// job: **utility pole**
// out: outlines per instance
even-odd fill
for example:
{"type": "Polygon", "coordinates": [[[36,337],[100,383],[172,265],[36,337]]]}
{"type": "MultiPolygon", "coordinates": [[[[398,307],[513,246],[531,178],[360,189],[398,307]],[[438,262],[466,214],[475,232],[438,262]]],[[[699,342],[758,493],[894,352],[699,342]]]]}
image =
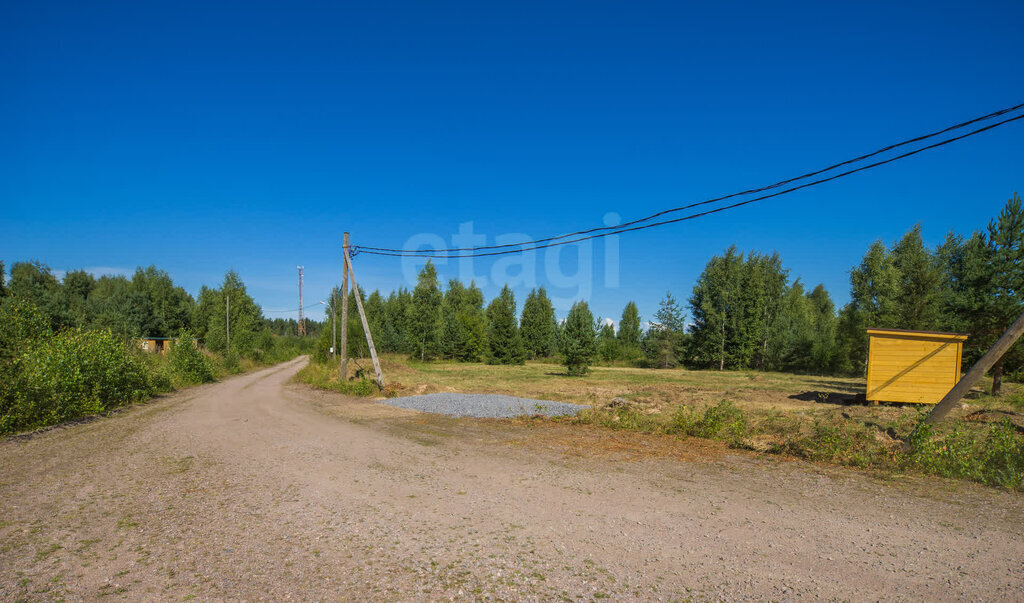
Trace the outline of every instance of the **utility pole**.
{"type": "Polygon", "coordinates": [[[349,233],[345,232],[343,238],[343,275],[341,296],[342,294],[341,323],[340,358],[339,374],[341,383],[347,381],[348,376],[347,367],[348,360],[347,355],[347,334],[348,312],[348,283],[349,271],[347,263],[349,240],[349,233]]]}
{"type": "Polygon", "coordinates": [[[226,346],[228,351],[230,351],[230,295],[226,293],[226,346]]]}
{"type": "Polygon", "coordinates": [[[383,375],[375,348],[368,322],[361,300],[352,265],[347,246],[344,250],[344,257],[348,272],[352,278],[353,293],[365,335],[379,387],[383,389],[385,385],[383,375]]]}
{"type": "Polygon", "coordinates": [[[997,341],[971,368],[968,372],[943,398],[932,410],[926,419],[926,423],[933,424],[943,419],[956,405],[959,401],[982,376],[995,364],[1024,333],[1024,313],[1022,313],[997,341]]]}
{"type": "Polygon", "coordinates": [[[298,316],[298,324],[297,335],[301,337],[305,335],[306,331],[304,322],[302,289],[303,273],[303,266],[297,266],[298,270],[299,303],[298,316]]]}
{"type": "Polygon", "coordinates": [[[337,300],[336,289],[332,293],[331,303],[332,323],[332,357],[338,354],[337,343],[337,335],[336,304],[337,300]]]}

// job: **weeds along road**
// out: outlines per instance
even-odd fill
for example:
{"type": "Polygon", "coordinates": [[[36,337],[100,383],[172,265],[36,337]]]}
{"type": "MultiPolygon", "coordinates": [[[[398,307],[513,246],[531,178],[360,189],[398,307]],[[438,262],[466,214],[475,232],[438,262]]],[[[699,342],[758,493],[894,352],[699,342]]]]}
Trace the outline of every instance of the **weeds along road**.
{"type": "Polygon", "coordinates": [[[0,596],[4,599],[181,598],[284,599],[393,599],[610,597],[632,599],[840,598],[845,599],[1021,599],[1024,582],[1024,506],[1021,495],[936,479],[890,479],[729,452],[698,441],[674,441],[565,425],[446,419],[314,391],[287,382],[303,359],[183,392],[105,419],[0,442],[0,596]]]}

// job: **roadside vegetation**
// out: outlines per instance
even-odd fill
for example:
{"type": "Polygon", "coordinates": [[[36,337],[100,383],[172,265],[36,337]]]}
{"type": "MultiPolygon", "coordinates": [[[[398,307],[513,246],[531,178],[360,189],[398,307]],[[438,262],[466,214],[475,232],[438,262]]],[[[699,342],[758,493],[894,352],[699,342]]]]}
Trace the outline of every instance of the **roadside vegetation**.
{"type": "Polygon", "coordinates": [[[681,405],[669,412],[646,413],[630,407],[590,409],[570,421],[607,428],[715,439],[723,441],[730,447],[772,454],[779,454],[834,464],[899,472],[909,471],[976,481],[987,485],[1024,490],[1024,442],[1018,426],[1005,417],[992,422],[960,420],[933,428],[923,422],[927,409],[899,409],[895,411],[838,411],[832,409],[810,413],[743,410],[731,401],[724,400],[712,406],[698,407],[681,405]]]}
{"type": "Polygon", "coordinates": [[[69,272],[60,282],[45,265],[21,261],[13,266],[9,283],[0,264],[0,434],[15,433],[101,413],[179,388],[213,381],[223,376],[290,359],[312,349],[314,338],[300,339],[280,332],[297,325],[265,320],[235,272],[228,273],[221,289],[202,288],[198,302],[156,268],[139,269],[131,280],[124,277],[95,277],[83,271],[69,272]],[[165,355],[140,350],[139,340],[144,337],[177,338],[165,355]],[[230,348],[225,337],[225,295],[231,295],[232,305],[230,348]]]}

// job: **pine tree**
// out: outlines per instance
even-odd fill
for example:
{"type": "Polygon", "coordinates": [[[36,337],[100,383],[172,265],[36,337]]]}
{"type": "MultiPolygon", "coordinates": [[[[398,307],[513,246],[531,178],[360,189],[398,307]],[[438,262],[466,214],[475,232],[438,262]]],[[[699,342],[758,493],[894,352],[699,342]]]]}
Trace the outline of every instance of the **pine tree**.
{"type": "Polygon", "coordinates": [[[636,359],[641,354],[640,349],[641,340],[643,336],[641,325],[641,320],[637,306],[633,301],[629,301],[623,310],[619,325],[619,328],[617,336],[619,344],[619,353],[622,358],[629,360],[636,359]]]}
{"type": "Polygon", "coordinates": [[[516,319],[516,305],[513,293],[509,287],[505,285],[498,296],[492,300],[487,309],[487,335],[488,351],[487,362],[494,364],[523,364],[525,360],[525,351],[521,335],[516,319]]]}
{"type": "MultiPolygon", "coordinates": [[[[936,253],[943,268],[943,284],[942,299],[946,328],[970,334],[964,349],[964,361],[970,363],[976,361],[997,339],[1024,309],[1024,227],[1024,214],[1019,196],[1015,193],[984,232],[976,232],[967,240],[951,232],[936,253]]],[[[1024,344],[1017,343],[993,366],[993,395],[1000,391],[1002,378],[1006,365],[1019,366],[1024,354],[1024,344]]]]}
{"type": "Polygon", "coordinates": [[[655,320],[648,332],[644,342],[646,355],[660,368],[671,368],[678,365],[683,354],[685,321],[685,315],[673,296],[671,292],[667,292],[665,298],[659,303],[659,309],[655,315],[655,320]]]}
{"type": "MultiPolygon", "coordinates": [[[[387,330],[386,317],[385,301],[378,290],[374,290],[367,298],[364,305],[371,331],[373,335],[375,346],[379,352],[384,349],[382,344],[387,330]]],[[[337,299],[335,309],[340,312],[340,299],[337,299]]]]}
{"type": "Polygon", "coordinates": [[[375,345],[379,345],[379,351],[391,353],[409,353],[411,348],[408,344],[407,337],[407,311],[411,297],[407,290],[402,287],[390,293],[383,303],[383,311],[382,324],[379,330],[375,332],[375,345]],[[376,342],[379,334],[380,343],[376,342]]]}
{"type": "Polygon", "coordinates": [[[685,313],[669,290],[663,299],[659,304],[659,308],[655,315],[655,323],[658,329],[671,332],[683,332],[685,325],[685,313]]]}
{"type": "Polygon", "coordinates": [[[626,346],[638,346],[642,337],[641,320],[636,302],[629,301],[623,310],[619,326],[618,337],[621,343],[626,346]]]}
{"type": "Polygon", "coordinates": [[[438,352],[440,336],[442,295],[438,284],[437,271],[429,259],[419,274],[417,284],[412,294],[411,304],[407,310],[409,335],[411,335],[412,355],[422,360],[435,356],[438,352]]]}
{"type": "Polygon", "coordinates": [[[543,287],[530,292],[524,304],[520,324],[521,331],[525,349],[528,356],[532,359],[551,356],[554,351],[551,346],[554,338],[554,308],[543,287]]]}
{"type": "Polygon", "coordinates": [[[620,358],[620,346],[619,341],[616,336],[614,325],[609,321],[599,320],[600,328],[598,332],[597,343],[599,357],[605,361],[613,361],[620,358]]]}
{"type": "MultiPolygon", "coordinates": [[[[1000,336],[1016,319],[1024,310],[1024,212],[1019,195],[1015,192],[997,217],[988,224],[988,236],[991,249],[991,262],[993,273],[993,295],[990,301],[990,310],[994,324],[993,333],[998,332],[1000,336]]],[[[1021,353],[1022,345],[1019,341],[1010,351],[997,361],[992,370],[993,379],[992,394],[997,395],[1000,391],[1004,365],[1007,358],[1021,353]]]]}
{"type": "Polygon", "coordinates": [[[465,289],[457,279],[451,279],[443,297],[441,312],[441,330],[439,350],[442,357],[452,359],[460,357],[465,346],[467,336],[459,319],[459,313],[464,303],[465,289]]]}
{"type": "Polygon", "coordinates": [[[564,325],[564,330],[561,340],[561,351],[563,358],[563,364],[567,367],[567,371],[570,376],[582,376],[586,374],[597,350],[593,316],[586,302],[581,301],[574,304],[568,315],[564,325]]]}
{"type": "Polygon", "coordinates": [[[459,359],[468,362],[481,362],[487,355],[487,345],[486,335],[487,327],[487,320],[483,305],[483,292],[476,286],[475,282],[471,282],[469,287],[464,291],[463,303],[457,317],[460,323],[463,334],[465,338],[463,346],[459,353],[459,359]]]}

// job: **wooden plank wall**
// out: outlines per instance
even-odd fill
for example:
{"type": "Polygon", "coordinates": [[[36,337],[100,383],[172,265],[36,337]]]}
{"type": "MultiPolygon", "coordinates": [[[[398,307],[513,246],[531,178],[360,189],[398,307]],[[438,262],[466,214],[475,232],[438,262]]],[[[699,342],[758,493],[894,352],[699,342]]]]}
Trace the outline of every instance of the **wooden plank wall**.
{"type": "Polygon", "coordinates": [[[882,335],[872,334],[870,340],[867,399],[874,401],[905,402],[935,404],[955,385],[960,376],[961,342],[947,339],[926,339],[919,336],[882,335]]]}

